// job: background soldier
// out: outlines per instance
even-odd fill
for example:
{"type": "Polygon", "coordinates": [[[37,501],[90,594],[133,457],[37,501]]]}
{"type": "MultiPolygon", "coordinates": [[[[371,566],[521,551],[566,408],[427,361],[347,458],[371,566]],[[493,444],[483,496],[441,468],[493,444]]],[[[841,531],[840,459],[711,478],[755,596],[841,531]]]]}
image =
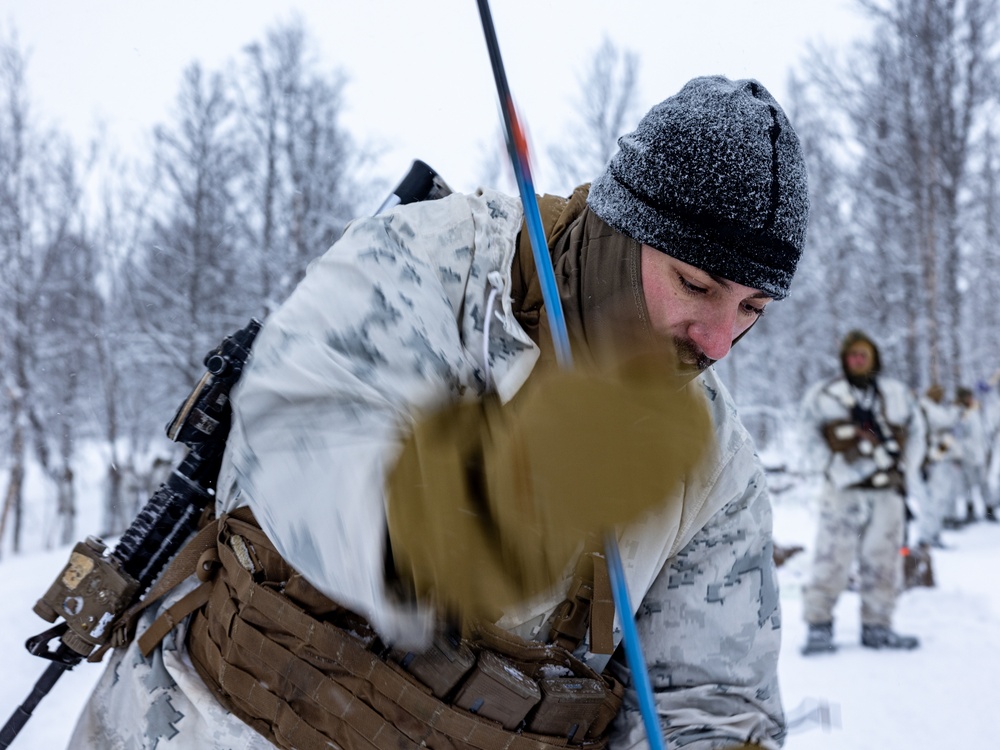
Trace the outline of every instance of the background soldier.
{"type": "Polygon", "coordinates": [[[935,548],[944,548],[941,535],[946,519],[953,519],[960,482],[957,444],[954,433],[954,428],[959,416],[958,408],[944,400],[944,389],[936,384],[928,388],[925,396],[920,402],[927,424],[927,452],[923,465],[923,473],[926,484],[926,492],[919,519],[920,543],[935,548]]]}
{"type": "Polygon", "coordinates": [[[847,585],[853,561],[857,558],[861,601],[862,646],[873,648],[913,649],[918,646],[918,638],[897,634],[890,625],[901,586],[901,549],[905,536],[907,487],[920,486],[919,469],[925,453],[925,423],[914,395],[903,383],[881,375],[880,353],[872,340],[859,330],[846,334],[840,350],[841,376],[812,387],[802,401],[802,418],[808,470],[822,472],[825,478],[820,504],[812,577],[804,592],[804,617],[810,628],[803,654],[834,651],[833,620],[835,604],[847,585]]]}
{"type": "Polygon", "coordinates": [[[961,387],[956,390],[956,405],[959,411],[959,415],[955,430],[958,446],[957,456],[960,468],[960,483],[958,488],[957,497],[964,505],[964,523],[968,524],[977,520],[976,507],[976,495],[984,508],[984,513],[995,516],[993,511],[995,503],[987,482],[987,433],[984,422],[983,412],[973,391],[967,387],[961,387]]]}

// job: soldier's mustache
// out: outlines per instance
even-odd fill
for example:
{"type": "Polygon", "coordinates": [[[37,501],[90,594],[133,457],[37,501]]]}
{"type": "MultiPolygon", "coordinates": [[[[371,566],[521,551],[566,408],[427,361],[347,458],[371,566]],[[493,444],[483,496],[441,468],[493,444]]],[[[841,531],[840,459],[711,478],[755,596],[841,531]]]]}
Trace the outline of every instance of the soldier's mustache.
{"type": "Polygon", "coordinates": [[[685,365],[693,367],[699,371],[703,371],[714,364],[716,361],[706,356],[702,350],[690,339],[674,337],[674,343],[679,362],[685,365]]]}

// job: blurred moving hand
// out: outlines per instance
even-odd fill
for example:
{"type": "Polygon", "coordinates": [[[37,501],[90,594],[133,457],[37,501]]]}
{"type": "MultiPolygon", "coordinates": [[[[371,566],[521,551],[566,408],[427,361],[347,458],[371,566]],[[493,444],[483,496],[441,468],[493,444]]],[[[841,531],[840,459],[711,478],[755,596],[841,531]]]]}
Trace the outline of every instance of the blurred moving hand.
{"type": "Polygon", "coordinates": [[[706,451],[713,432],[702,390],[678,376],[673,358],[661,354],[636,357],[608,372],[550,370],[534,374],[510,404],[503,406],[494,398],[451,406],[417,421],[388,480],[388,523],[393,560],[400,583],[414,595],[459,619],[494,618],[506,607],[544,591],[563,578],[585,539],[634,520],[646,511],[680,500],[677,491],[706,451]]]}

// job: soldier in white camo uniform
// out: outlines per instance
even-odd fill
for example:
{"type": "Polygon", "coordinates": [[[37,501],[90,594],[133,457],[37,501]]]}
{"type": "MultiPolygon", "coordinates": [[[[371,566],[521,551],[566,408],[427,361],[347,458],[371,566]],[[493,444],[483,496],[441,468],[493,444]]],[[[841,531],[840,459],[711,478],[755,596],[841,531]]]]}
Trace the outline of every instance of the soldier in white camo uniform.
{"type": "Polygon", "coordinates": [[[882,375],[879,350],[872,339],[860,331],[850,331],[843,340],[840,352],[841,376],[816,384],[803,398],[801,419],[808,470],[821,472],[825,479],[820,504],[811,580],[804,588],[804,617],[809,627],[805,655],[834,651],[833,618],[836,603],[847,586],[853,563],[857,561],[861,603],[862,645],[871,648],[912,649],[920,645],[917,637],[900,635],[892,629],[892,617],[901,588],[902,560],[900,553],[905,534],[907,493],[921,486],[920,468],[926,452],[926,425],[915,396],[904,383],[882,375]]]}
{"type": "Polygon", "coordinates": [[[956,407],[960,414],[954,430],[957,444],[957,457],[960,473],[960,480],[956,495],[964,506],[964,514],[959,516],[964,523],[971,523],[977,520],[975,496],[978,495],[986,516],[995,516],[994,508],[996,504],[987,480],[987,464],[988,456],[987,433],[983,410],[972,389],[960,386],[956,391],[956,407]]]}
{"type": "Polygon", "coordinates": [[[920,510],[920,543],[939,549],[944,547],[941,535],[946,520],[955,517],[956,499],[961,480],[958,459],[958,447],[953,430],[960,414],[954,404],[944,403],[944,389],[936,384],[928,388],[924,399],[920,403],[926,419],[928,435],[926,456],[923,467],[926,489],[925,501],[920,510]]]}
{"type": "MultiPolygon", "coordinates": [[[[601,342],[601,321],[619,315],[629,329],[677,350],[689,388],[704,395],[711,420],[712,444],[697,472],[639,521],[619,530],[619,540],[664,737],[673,749],[780,748],[786,730],[777,681],[780,616],[771,540],[771,508],[761,465],[727,391],[711,367],[752,326],[768,303],[786,296],[805,239],[808,205],[805,165],[796,135],[780,107],[759,82],[698,78],[646,115],[599,178],[567,200],[543,199],[543,214],[557,208],[564,231],[548,237],[570,330],[581,357],[601,342]]],[[[400,599],[386,580],[386,476],[422,413],[476,403],[484,394],[504,405],[535,383],[539,359],[551,355],[533,265],[518,248],[523,212],[519,201],[486,189],[403,207],[351,224],[344,237],[313,265],[290,299],[265,322],[234,400],[234,422],[220,484],[219,512],[248,504],[278,552],[322,594],[362,615],[385,641],[426,643],[437,613],[425,602],[400,599]]],[[[193,667],[182,622],[145,658],[134,645],[115,653],[75,731],[72,748],[251,749],[271,747],[277,718],[262,717],[253,728],[226,710],[193,667]]],[[[550,612],[567,594],[565,581],[543,596],[503,611],[496,624],[526,639],[545,639],[550,612]]],[[[617,749],[647,746],[634,694],[629,686],[606,747],[617,749]]],[[[585,639],[577,655],[596,671],[611,670],[630,686],[629,671],[620,657],[594,653],[585,639]]],[[[596,421],[589,432],[606,446],[631,439],[632,424],[611,435],[596,421]]],[[[580,401],[563,418],[580,425],[595,404],[580,401]]],[[[656,471],[656,456],[633,467],[606,466],[608,472],[656,471]]],[[[332,739],[328,746],[369,747],[332,739]]],[[[457,485],[479,486],[469,473],[457,485]]],[[[277,690],[263,681],[252,690],[277,690]]]]}

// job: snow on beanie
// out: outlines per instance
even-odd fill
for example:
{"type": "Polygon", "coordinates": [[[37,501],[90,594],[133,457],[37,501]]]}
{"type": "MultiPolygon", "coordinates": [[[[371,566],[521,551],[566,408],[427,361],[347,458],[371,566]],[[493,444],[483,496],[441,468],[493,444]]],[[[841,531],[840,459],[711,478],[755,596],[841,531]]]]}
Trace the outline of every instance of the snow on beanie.
{"type": "Polygon", "coordinates": [[[619,149],[602,175],[591,186],[587,202],[591,210],[614,229],[707,272],[762,291],[776,299],[785,298],[804,244],[809,211],[806,169],[798,139],[780,106],[763,86],[754,80],[733,81],[721,76],[694,78],[678,93],[648,111],[634,132],[619,139],[619,149]]]}

